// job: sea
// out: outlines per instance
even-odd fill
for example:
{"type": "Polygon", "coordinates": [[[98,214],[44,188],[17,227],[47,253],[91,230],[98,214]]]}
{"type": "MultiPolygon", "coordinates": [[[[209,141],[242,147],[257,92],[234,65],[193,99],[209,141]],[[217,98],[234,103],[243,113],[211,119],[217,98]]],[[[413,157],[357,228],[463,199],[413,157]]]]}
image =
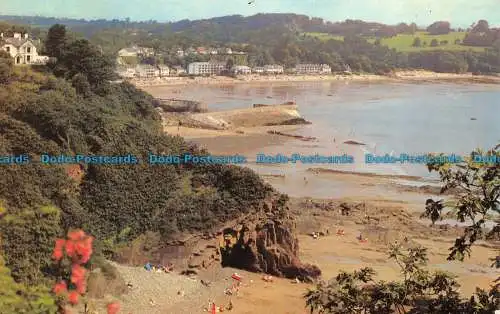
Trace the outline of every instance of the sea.
{"type": "MultiPolygon", "coordinates": [[[[287,142],[285,147],[263,147],[260,152],[268,154],[293,153],[327,156],[347,152],[356,156],[354,165],[335,165],[330,168],[360,172],[431,177],[424,164],[418,163],[375,164],[366,162],[366,154],[381,156],[389,155],[399,157],[401,153],[413,156],[420,156],[429,153],[443,153],[447,155],[465,156],[475,149],[489,149],[500,143],[500,85],[492,85],[437,83],[371,83],[346,81],[340,82],[323,82],[235,84],[222,86],[203,85],[183,87],[179,98],[190,98],[206,102],[210,111],[215,111],[248,108],[256,103],[269,104],[278,104],[287,101],[295,101],[302,116],[313,124],[304,126],[292,133],[299,135],[316,137],[317,141],[313,143],[298,141],[287,142]],[[342,143],[348,139],[365,144],[348,147],[342,143]]],[[[325,167],[324,163],[316,166],[325,167]]]]}
{"type": "Polygon", "coordinates": [[[278,104],[287,101],[295,101],[302,116],[313,124],[298,128],[293,134],[318,138],[314,143],[299,141],[288,141],[283,146],[263,147],[254,153],[261,152],[267,154],[287,154],[296,153],[309,156],[317,154],[322,156],[339,155],[346,153],[355,157],[354,165],[335,165],[321,164],[305,166],[369,173],[432,177],[423,163],[366,163],[367,154],[382,156],[388,155],[398,157],[402,154],[416,157],[430,153],[443,153],[450,156],[465,156],[475,149],[489,149],[500,143],[500,86],[487,84],[421,83],[354,82],[350,81],[330,82],[312,82],[231,84],[226,86],[202,85],[184,87],[178,91],[178,98],[195,99],[207,103],[210,111],[215,111],[248,108],[256,103],[267,104],[278,104]],[[347,145],[342,143],[347,140],[352,140],[366,145],[347,145]]]}

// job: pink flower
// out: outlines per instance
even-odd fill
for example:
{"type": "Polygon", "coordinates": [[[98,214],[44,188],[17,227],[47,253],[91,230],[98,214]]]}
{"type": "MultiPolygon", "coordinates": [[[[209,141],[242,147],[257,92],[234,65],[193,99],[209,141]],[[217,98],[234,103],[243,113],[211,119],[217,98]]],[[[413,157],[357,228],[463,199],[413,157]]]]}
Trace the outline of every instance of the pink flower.
{"type": "Polygon", "coordinates": [[[85,275],[86,269],[77,264],[74,264],[72,267],[71,282],[75,284],[77,284],[85,280],[85,275]]]}
{"type": "Polygon", "coordinates": [[[54,289],[53,287],[53,292],[57,295],[67,292],[67,285],[65,281],[60,281],[59,283],[55,284],[54,289]]]}
{"type": "Polygon", "coordinates": [[[73,241],[77,241],[82,240],[85,236],[85,232],[81,230],[76,230],[68,233],[68,238],[73,241]]]}
{"type": "Polygon", "coordinates": [[[117,314],[119,312],[120,308],[120,304],[118,302],[114,302],[107,305],[107,314],[117,314]]]}
{"type": "Polygon", "coordinates": [[[67,242],[66,240],[65,250],[66,248],[66,254],[72,258],[75,252],[75,246],[73,241],[68,240],[67,242]]]}
{"type": "Polygon", "coordinates": [[[63,249],[66,241],[63,239],[57,239],[55,243],[54,252],[53,250],[52,258],[56,260],[56,261],[60,261],[62,259],[63,255],[63,249]]]}
{"type": "Polygon", "coordinates": [[[76,286],[76,290],[81,294],[85,294],[86,292],[86,281],[84,280],[82,280],[80,281],[75,284],[76,286]]]}
{"type": "Polygon", "coordinates": [[[78,292],[74,291],[73,291],[69,294],[68,298],[70,303],[74,305],[76,305],[77,304],[79,300],[79,296],[78,292]]]}

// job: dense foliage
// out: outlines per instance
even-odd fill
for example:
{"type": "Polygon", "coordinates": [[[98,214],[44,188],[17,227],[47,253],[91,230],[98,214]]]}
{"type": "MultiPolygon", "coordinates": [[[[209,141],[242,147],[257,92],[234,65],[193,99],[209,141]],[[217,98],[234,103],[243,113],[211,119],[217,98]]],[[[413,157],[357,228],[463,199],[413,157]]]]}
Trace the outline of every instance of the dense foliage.
{"type": "MultiPolygon", "coordinates": [[[[500,215],[500,162],[500,144],[494,148],[486,152],[480,150],[472,152],[469,158],[462,164],[453,165],[447,164],[428,164],[429,170],[438,172],[444,184],[440,192],[444,193],[453,188],[456,196],[452,201],[446,202],[439,200],[428,199],[426,203],[426,210],[423,216],[431,219],[433,223],[441,219],[445,209],[450,209],[458,221],[470,223],[461,237],[457,238],[448,258],[450,260],[463,260],[465,256],[470,255],[472,245],[477,241],[483,239],[500,239],[500,223],[498,219],[489,232],[485,233],[485,224],[491,214],[500,215]]],[[[500,268],[498,261],[495,266],[500,268]]]]}
{"type": "MultiPolygon", "coordinates": [[[[342,272],[328,283],[323,282],[305,295],[306,303],[312,313],[405,313],[455,313],[488,314],[500,308],[500,277],[496,280],[489,291],[477,288],[475,294],[466,300],[459,293],[459,285],[453,277],[446,273],[441,272],[431,273],[425,268],[427,261],[426,249],[419,247],[412,247],[408,245],[394,244],[389,251],[389,257],[397,263],[401,270],[402,280],[387,282],[374,280],[374,269],[366,268],[350,273],[342,272]]],[[[430,218],[433,223],[443,216],[445,207],[452,208],[451,212],[458,221],[470,223],[461,237],[457,238],[454,245],[450,250],[448,260],[462,260],[471,253],[471,246],[478,240],[500,240],[500,226],[496,215],[496,225],[487,231],[485,224],[491,214],[500,214],[500,165],[497,161],[500,156],[500,145],[487,152],[477,151],[473,152],[468,160],[460,164],[436,163],[428,165],[429,170],[439,172],[443,186],[441,192],[453,190],[454,199],[448,202],[441,201],[427,200],[423,217],[430,218]]],[[[500,268],[500,255],[493,262],[492,266],[500,268]]]]}
{"type": "MultiPolygon", "coordinates": [[[[209,232],[226,221],[253,209],[273,190],[249,169],[229,166],[184,166],[180,165],[150,166],[147,162],[147,153],[161,154],[206,153],[176,137],[163,134],[160,115],[154,109],[152,97],[129,84],[109,82],[113,69],[106,56],[88,42],[64,37],[65,27],[55,26],[49,32],[46,50],[60,51],[59,57],[50,64],[47,73],[41,73],[27,67],[13,67],[10,57],[4,54],[0,56],[1,81],[0,86],[0,155],[30,154],[32,163],[0,166],[0,280],[6,283],[14,281],[20,285],[0,284],[0,295],[8,295],[7,303],[0,303],[0,313],[53,313],[54,302],[47,288],[58,276],[51,259],[54,241],[71,229],[81,228],[95,237],[97,247],[103,247],[100,243],[113,243],[110,239],[120,238],[121,244],[126,244],[148,232],[161,234],[162,239],[174,237],[181,232],[209,232]],[[38,162],[40,154],[124,155],[131,154],[138,157],[140,163],[129,165],[82,165],[83,174],[81,178],[68,175],[68,167],[64,165],[44,165],[38,162]],[[32,303],[19,304],[18,296],[26,296],[32,303]],[[52,309],[33,310],[42,304],[52,309]]],[[[114,245],[104,245],[105,253],[114,254],[114,245]]]]}
{"type": "Polygon", "coordinates": [[[432,35],[448,34],[451,30],[451,26],[449,22],[445,21],[438,21],[436,22],[435,22],[429,26],[428,25],[427,31],[432,35]]]}
{"type": "Polygon", "coordinates": [[[426,249],[421,247],[405,247],[401,244],[392,244],[387,255],[398,264],[403,280],[386,282],[373,279],[376,273],[372,268],[367,267],[351,273],[341,272],[329,282],[322,282],[305,294],[306,304],[312,313],[336,314],[359,313],[371,314],[412,313],[440,314],[453,313],[475,313],[490,314],[500,306],[500,298],[499,291],[493,288],[490,292],[478,288],[475,295],[467,300],[462,299],[459,292],[460,286],[452,276],[442,271],[431,272],[425,268],[428,260],[426,249]]]}

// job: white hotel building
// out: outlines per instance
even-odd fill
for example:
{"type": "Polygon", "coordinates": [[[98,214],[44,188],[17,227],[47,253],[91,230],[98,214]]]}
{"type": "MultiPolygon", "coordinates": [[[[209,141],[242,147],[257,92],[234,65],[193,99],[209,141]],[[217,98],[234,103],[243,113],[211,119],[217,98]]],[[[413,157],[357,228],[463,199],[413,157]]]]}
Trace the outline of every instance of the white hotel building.
{"type": "Polygon", "coordinates": [[[295,69],[297,73],[302,74],[329,74],[333,71],[332,70],[330,66],[326,64],[297,64],[295,69]]]}
{"type": "Polygon", "coordinates": [[[188,66],[188,74],[193,75],[217,75],[224,71],[226,67],[225,63],[203,62],[193,62],[195,63],[190,63],[188,66]]]}
{"type": "Polygon", "coordinates": [[[284,67],[280,65],[274,64],[270,65],[265,65],[264,67],[264,71],[265,73],[274,74],[283,74],[284,72],[284,67]]]}

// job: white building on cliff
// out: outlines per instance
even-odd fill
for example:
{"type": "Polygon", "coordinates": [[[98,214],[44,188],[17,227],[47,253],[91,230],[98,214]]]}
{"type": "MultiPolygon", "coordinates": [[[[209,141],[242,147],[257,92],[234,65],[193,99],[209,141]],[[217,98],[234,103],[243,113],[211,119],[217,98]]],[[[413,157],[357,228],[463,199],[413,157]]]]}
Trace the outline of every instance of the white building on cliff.
{"type": "Polygon", "coordinates": [[[24,34],[24,36],[20,33],[14,33],[12,37],[5,37],[4,33],[0,33],[0,49],[1,49],[9,53],[14,60],[15,65],[28,64],[46,64],[50,57],[38,55],[37,48],[32,40],[28,38],[28,34],[24,34]]]}

